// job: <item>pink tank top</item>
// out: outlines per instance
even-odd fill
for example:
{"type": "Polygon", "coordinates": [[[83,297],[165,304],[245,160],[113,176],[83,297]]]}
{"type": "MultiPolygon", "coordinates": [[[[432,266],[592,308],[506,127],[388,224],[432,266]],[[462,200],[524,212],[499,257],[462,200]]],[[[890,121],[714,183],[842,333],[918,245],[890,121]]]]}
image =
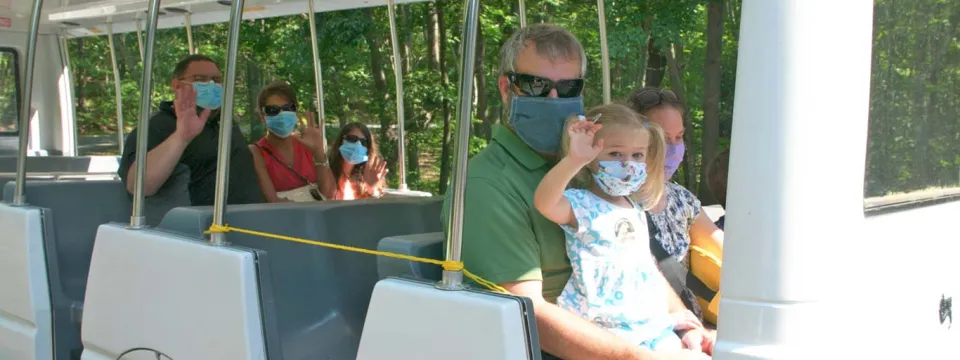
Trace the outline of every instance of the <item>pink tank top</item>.
{"type": "Polygon", "coordinates": [[[311,183],[316,183],[316,172],[314,164],[314,158],[311,152],[304,146],[299,141],[293,140],[294,152],[294,161],[291,168],[277,160],[282,160],[283,156],[264,137],[257,142],[258,147],[264,160],[265,166],[276,191],[280,192],[292,190],[307,185],[304,181],[304,178],[311,183]],[[271,152],[277,157],[271,156],[269,152],[271,152]]]}

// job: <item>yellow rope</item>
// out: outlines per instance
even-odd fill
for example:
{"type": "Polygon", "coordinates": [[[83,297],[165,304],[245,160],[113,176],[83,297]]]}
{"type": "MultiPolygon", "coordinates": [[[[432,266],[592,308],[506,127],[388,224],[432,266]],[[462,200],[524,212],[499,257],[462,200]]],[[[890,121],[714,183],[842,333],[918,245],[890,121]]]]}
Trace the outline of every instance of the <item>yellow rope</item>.
{"type": "Polygon", "coordinates": [[[468,278],[493,291],[503,293],[509,293],[506,289],[496,284],[482,278],[466,270],[462,262],[431,259],[381,251],[372,250],[305,239],[233,227],[226,225],[222,226],[216,225],[212,225],[205,233],[220,233],[235,232],[275,239],[331,248],[340,250],[393,258],[437,265],[448,271],[461,271],[468,278]]]}

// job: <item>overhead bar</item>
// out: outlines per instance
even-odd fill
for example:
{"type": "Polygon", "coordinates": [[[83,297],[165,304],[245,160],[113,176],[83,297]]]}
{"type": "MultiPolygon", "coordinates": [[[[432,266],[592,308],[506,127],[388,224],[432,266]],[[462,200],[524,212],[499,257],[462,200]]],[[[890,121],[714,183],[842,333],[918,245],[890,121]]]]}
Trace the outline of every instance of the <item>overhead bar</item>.
{"type": "Polygon", "coordinates": [[[394,0],[387,0],[388,9],[394,62],[396,90],[397,131],[398,160],[397,164],[399,185],[397,190],[404,191],[408,190],[406,181],[405,130],[404,97],[402,74],[403,76],[402,64],[397,33],[395,15],[395,5],[394,0]]]}
{"type": "Polygon", "coordinates": [[[124,128],[122,98],[122,92],[119,72],[113,35],[112,24],[108,24],[106,26],[113,74],[114,80],[115,99],[116,105],[118,147],[120,151],[120,155],[124,153],[124,128]]]}
{"type": "Polygon", "coordinates": [[[605,7],[604,0],[598,0],[598,5],[599,27],[601,46],[601,55],[603,78],[603,98],[604,104],[611,104],[611,81],[610,70],[609,51],[607,39],[607,30],[605,14],[605,7]]]}
{"type": "Polygon", "coordinates": [[[19,132],[19,142],[17,168],[17,172],[13,202],[14,205],[26,205],[26,200],[24,194],[24,188],[26,177],[27,148],[29,145],[29,140],[32,94],[34,74],[34,67],[36,55],[36,45],[38,34],[43,0],[35,0],[32,12],[30,27],[28,35],[26,51],[26,61],[19,116],[20,116],[18,128],[19,132]]]}
{"type": "Polygon", "coordinates": [[[188,53],[192,55],[196,53],[196,49],[194,45],[192,34],[191,13],[187,12],[184,14],[184,18],[186,34],[188,46],[188,53]]]}
{"type": "MultiPolygon", "coordinates": [[[[239,44],[239,32],[242,20],[244,0],[232,0],[230,23],[228,35],[226,71],[223,84],[224,90],[223,103],[221,109],[220,129],[213,218],[213,225],[223,226],[228,197],[229,181],[229,168],[231,156],[231,145],[233,125],[234,96],[235,90],[236,60],[239,44]]],[[[214,232],[211,236],[211,245],[224,245],[226,233],[214,232]]]]}
{"type": "Polygon", "coordinates": [[[308,0],[308,13],[309,27],[311,38],[311,45],[314,65],[315,95],[315,101],[317,109],[318,122],[321,132],[323,140],[322,148],[326,149],[326,134],[325,115],[324,98],[322,78],[322,67],[319,55],[317,30],[316,29],[314,0],[308,0]]]}
{"type": "Polygon", "coordinates": [[[141,83],[140,116],[137,133],[136,170],[132,209],[129,228],[134,229],[140,229],[145,226],[144,205],[145,195],[144,191],[147,159],[149,131],[150,127],[152,84],[152,71],[154,55],[155,38],[160,5],[161,0],[151,0],[148,12],[146,42],[143,54],[143,67],[141,83]]]}
{"type": "MultiPolygon", "coordinates": [[[[462,61],[459,74],[460,78],[460,86],[458,91],[457,120],[457,136],[456,141],[454,170],[451,182],[452,193],[449,216],[445,231],[447,246],[445,258],[449,261],[461,261],[464,196],[466,187],[467,161],[469,154],[470,126],[472,115],[472,108],[474,80],[474,62],[476,55],[476,46],[479,6],[479,0],[465,0],[463,30],[461,45],[462,61]]],[[[460,271],[444,270],[442,279],[438,287],[442,289],[451,290],[462,289],[463,275],[460,271]]]]}
{"type": "Polygon", "coordinates": [[[526,27],[527,23],[526,18],[525,4],[525,0],[519,0],[519,14],[520,24],[521,28],[526,27]]]}

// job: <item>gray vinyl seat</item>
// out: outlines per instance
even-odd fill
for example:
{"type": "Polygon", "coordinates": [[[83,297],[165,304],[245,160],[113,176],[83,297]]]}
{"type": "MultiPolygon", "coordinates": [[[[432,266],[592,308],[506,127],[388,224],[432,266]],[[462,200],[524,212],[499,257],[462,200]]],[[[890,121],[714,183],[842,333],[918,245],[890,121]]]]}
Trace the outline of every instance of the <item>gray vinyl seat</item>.
{"type": "MultiPolygon", "coordinates": [[[[89,170],[94,157],[84,156],[73,157],[59,156],[32,156],[27,158],[27,172],[85,172],[89,170]]],[[[0,172],[16,172],[17,160],[17,155],[0,155],[0,172]]],[[[119,163],[119,156],[116,161],[119,163]]]]}
{"type": "MultiPolygon", "coordinates": [[[[441,231],[429,233],[393,236],[382,239],[378,244],[377,250],[412,256],[439,260],[444,258],[444,235],[441,231]]],[[[438,266],[409,260],[384,257],[377,258],[378,273],[381,280],[390,277],[412,278],[420,280],[439,281],[442,275],[442,269],[438,266]]]]}
{"type": "MultiPolygon", "coordinates": [[[[79,358],[82,347],[80,340],[80,327],[87,280],[96,234],[100,225],[113,222],[128,222],[131,215],[131,199],[124,185],[119,180],[101,181],[67,180],[28,180],[24,187],[27,205],[41,209],[43,222],[43,235],[52,310],[55,359],[79,358]]],[[[186,186],[189,181],[189,171],[184,165],[175,171],[175,177],[154,196],[145,200],[145,211],[148,225],[158,223],[166,211],[177,206],[188,206],[190,202],[186,186]]],[[[3,189],[3,199],[7,202],[12,201],[15,183],[7,182],[3,189]]]]}
{"type": "MultiPolygon", "coordinates": [[[[227,240],[231,245],[259,250],[267,256],[260,255],[257,260],[268,355],[270,359],[298,360],[313,359],[355,359],[373,287],[379,279],[376,256],[237,233],[228,233],[227,240]]],[[[398,235],[434,232],[441,230],[440,215],[441,198],[395,198],[390,199],[309,203],[260,204],[228,206],[225,221],[230,226],[368,249],[375,249],[382,238],[398,235]]],[[[212,223],[212,207],[177,208],[168,213],[160,225],[159,229],[197,237],[212,223]]]]}

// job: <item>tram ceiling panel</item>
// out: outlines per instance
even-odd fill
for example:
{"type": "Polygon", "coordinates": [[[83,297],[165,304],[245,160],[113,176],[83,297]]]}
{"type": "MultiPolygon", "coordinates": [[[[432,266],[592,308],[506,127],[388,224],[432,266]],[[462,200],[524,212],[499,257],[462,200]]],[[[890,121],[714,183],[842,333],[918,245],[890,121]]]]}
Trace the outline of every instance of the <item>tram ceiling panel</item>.
{"type": "MultiPolygon", "coordinates": [[[[149,0],[71,0],[69,6],[45,6],[42,23],[60,25],[69,36],[78,37],[102,35],[106,33],[106,23],[112,23],[114,34],[132,32],[136,31],[138,21],[145,21],[149,0]]],[[[161,13],[158,20],[158,29],[181,28],[186,25],[183,13],[187,12],[191,13],[191,26],[229,22],[231,0],[163,0],[161,4],[161,13]]],[[[306,13],[308,8],[307,0],[246,0],[244,4],[244,20],[257,19],[292,15],[306,13]]],[[[325,12],[382,6],[386,6],[387,0],[313,0],[315,12],[325,12]]],[[[431,0],[395,0],[397,4],[426,2],[431,0]]]]}

